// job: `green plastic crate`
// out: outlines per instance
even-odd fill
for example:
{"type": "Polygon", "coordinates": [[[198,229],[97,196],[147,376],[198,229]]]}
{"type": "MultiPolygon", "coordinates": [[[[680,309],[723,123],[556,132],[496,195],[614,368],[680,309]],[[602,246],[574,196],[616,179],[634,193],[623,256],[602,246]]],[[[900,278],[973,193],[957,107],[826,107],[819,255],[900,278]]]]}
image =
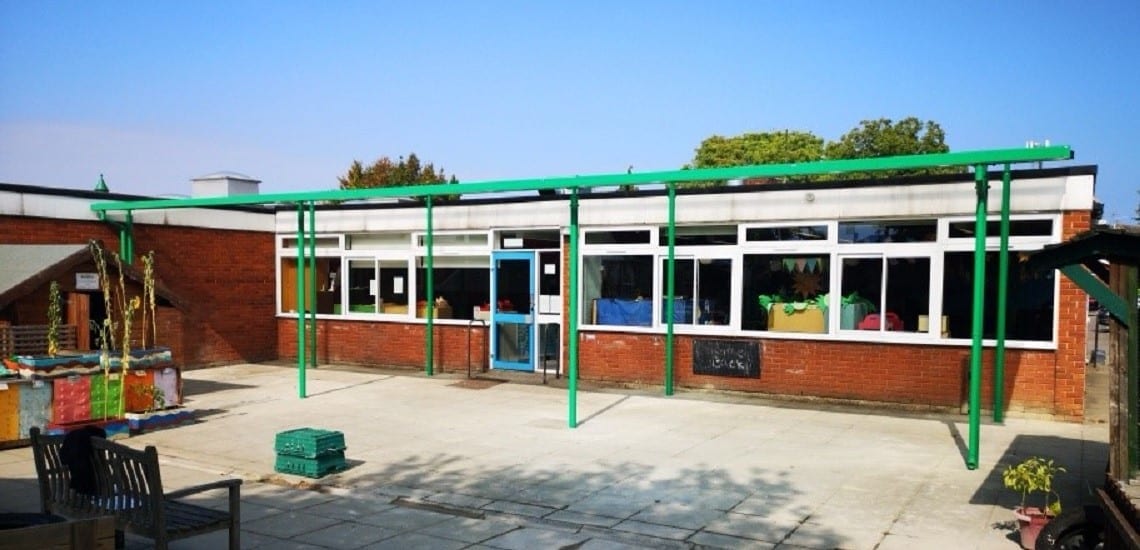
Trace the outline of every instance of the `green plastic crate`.
{"type": "Polygon", "coordinates": [[[300,475],[312,478],[319,478],[333,472],[347,469],[343,451],[337,451],[328,453],[316,458],[306,458],[284,455],[277,455],[275,465],[275,471],[281,473],[300,475]]]}
{"type": "Polygon", "coordinates": [[[281,455],[312,459],[339,452],[343,458],[343,453],[346,448],[342,432],[312,428],[298,428],[277,433],[275,439],[275,453],[281,455]]]}

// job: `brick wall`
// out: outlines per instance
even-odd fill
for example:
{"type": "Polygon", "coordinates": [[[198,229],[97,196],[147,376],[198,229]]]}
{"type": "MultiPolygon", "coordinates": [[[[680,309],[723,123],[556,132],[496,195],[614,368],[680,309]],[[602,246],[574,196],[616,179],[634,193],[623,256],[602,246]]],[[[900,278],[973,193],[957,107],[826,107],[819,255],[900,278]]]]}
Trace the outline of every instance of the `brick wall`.
{"type": "MultiPolygon", "coordinates": [[[[421,369],[425,367],[426,323],[412,323],[317,319],[317,364],[330,362],[421,369]]],[[[477,325],[472,327],[436,324],[434,328],[433,351],[436,372],[467,370],[469,356],[473,372],[487,363],[485,341],[488,329],[477,325]]],[[[297,360],[297,324],[295,319],[281,318],[278,322],[277,352],[280,358],[297,360]]]]}
{"type": "MultiPolygon", "coordinates": [[[[274,238],[273,233],[135,224],[136,267],[141,267],[138,257],[152,249],[156,254],[156,277],[189,305],[184,311],[159,311],[159,340],[172,348],[176,363],[187,366],[274,359],[276,354],[274,238]]],[[[108,251],[118,251],[118,232],[104,223],[29,217],[0,216],[0,244],[84,244],[90,239],[100,239],[108,251]]]]}

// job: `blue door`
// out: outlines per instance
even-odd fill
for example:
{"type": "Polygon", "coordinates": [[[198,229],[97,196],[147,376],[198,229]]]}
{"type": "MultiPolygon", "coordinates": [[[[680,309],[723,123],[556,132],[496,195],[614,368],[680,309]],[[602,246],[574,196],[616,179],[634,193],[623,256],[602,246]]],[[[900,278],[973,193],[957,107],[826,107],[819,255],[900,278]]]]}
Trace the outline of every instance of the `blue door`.
{"type": "Polygon", "coordinates": [[[492,255],[491,292],[491,364],[493,368],[526,371],[534,371],[533,343],[535,339],[534,280],[534,253],[517,251],[494,251],[492,255]]]}

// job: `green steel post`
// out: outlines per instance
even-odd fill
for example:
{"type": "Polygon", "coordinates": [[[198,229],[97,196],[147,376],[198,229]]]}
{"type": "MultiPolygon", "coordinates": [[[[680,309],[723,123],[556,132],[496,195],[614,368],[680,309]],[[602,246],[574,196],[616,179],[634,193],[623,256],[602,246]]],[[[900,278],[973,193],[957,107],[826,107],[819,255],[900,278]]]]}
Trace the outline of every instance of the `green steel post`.
{"type": "Polygon", "coordinates": [[[305,344],[305,298],[304,285],[305,281],[304,270],[304,244],[305,238],[304,219],[304,203],[297,202],[297,255],[296,259],[297,275],[296,279],[297,304],[296,308],[297,318],[297,351],[298,373],[298,389],[300,398],[306,398],[306,385],[305,362],[306,357],[305,344]]]}
{"type": "Polygon", "coordinates": [[[674,392],[674,304],[675,282],[675,221],[676,183],[667,183],[668,193],[668,226],[667,230],[668,248],[666,291],[666,313],[667,324],[665,359],[665,396],[672,396],[674,392]]]}
{"type": "Polygon", "coordinates": [[[133,212],[127,210],[125,220],[125,238],[122,240],[125,246],[125,252],[122,256],[123,261],[128,264],[133,264],[133,251],[134,247],[133,236],[133,212]]]}
{"type": "Polygon", "coordinates": [[[433,223],[433,198],[429,194],[426,198],[426,275],[425,279],[426,283],[425,295],[426,299],[426,331],[425,374],[433,377],[434,361],[434,347],[433,343],[434,331],[434,298],[433,223]]]}
{"type": "Polygon", "coordinates": [[[569,268],[569,294],[568,377],[568,424],[570,428],[577,428],[577,389],[578,367],[578,329],[579,313],[578,264],[579,260],[578,247],[579,230],[578,219],[578,198],[579,190],[575,186],[572,190],[570,202],[569,268]]]}
{"type": "Polygon", "coordinates": [[[993,414],[994,422],[1003,422],[1004,412],[1004,383],[1005,349],[1007,314],[1009,257],[1008,250],[1009,245],[1011,180],[1010,166],[1007,162],[1004,166],[1002,179],[1003,185],[1001,203],[1000,243],[999,260],[999,275],[997,294],[995,367],[993,397],[994,397],[993,414]]]}
{"type": "Polygon", "coordinates": [[[316,237],[315,202],[309,202],[309,236],[307,241],[309,248],[308,262],[310,267],[309,272],[309,294],[310,298],[309,319],[309,339],[310,367],[315,368],[317,367],[317,280],[316,257],[316,237]]]}
{"type": "Polygon", "coordinates": [[[971,470],[977,469],[979,462],[980,424],[980,395],[982,367],[982,351],[984,295],[985,291],[985,251],[988,187],[987,166],[979,164],[975,166],[976,204],[975,227],[974,280],[973,293],[972,342],[970,362],[969,409],[969,434],[967,468],[971,470]]]}

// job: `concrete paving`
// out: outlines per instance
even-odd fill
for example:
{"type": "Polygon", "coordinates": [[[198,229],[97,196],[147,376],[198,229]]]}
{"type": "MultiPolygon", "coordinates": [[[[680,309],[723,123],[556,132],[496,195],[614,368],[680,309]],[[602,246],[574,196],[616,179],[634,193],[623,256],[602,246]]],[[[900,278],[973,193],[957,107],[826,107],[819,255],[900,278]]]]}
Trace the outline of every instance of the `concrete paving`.
{"type": "MultiPolygon", "coordinates": [[[[185,405],[198,411],[198,422],[122,440],[132,446],[156,445],[161,458],[164,484],[170,489],[227,476],[242,477],[242,539],[244,548],[616,549],[633,548],[778,548],[783,549],[1018,548],[1011,509],[1019,498],[1000,485],[1003,466],[1033,454],[1055,458],[1069,470],[1057,482],[1066,507],[1091,501],[1091,489],[1101,483],[1107,456],[1107,426],[1013,418],[1001,425],[985,424],[981,434],[981,466],[972,472],[964,467],[966,417],[910,414],[774,402],[697,392],[665,397],[632,391],[579,391],[579,428],[567,428],[567,391],[549,386],[512,383],[469,383],[450,373],[427,379],[420,373],[323,368],[308,371],[308,399],[298,399],[296,368],[267,365],[238,365],[185,372],[185,405]],[[274,435],[297,426],[340,430],[346,438],[349,469],[316,480],[274,472],[274,435]]],[[[0,451],[0,512],[37,512],[38,496],[29,448],[0,451]]],[[[173,548],[222,548],[225,532],[178,541],[173,548]]],[[[149,548],[148,540],[128,536],[128,548],[149,548]]],[[[221,493],[201,502],[224,507],[221,493]]]]}

